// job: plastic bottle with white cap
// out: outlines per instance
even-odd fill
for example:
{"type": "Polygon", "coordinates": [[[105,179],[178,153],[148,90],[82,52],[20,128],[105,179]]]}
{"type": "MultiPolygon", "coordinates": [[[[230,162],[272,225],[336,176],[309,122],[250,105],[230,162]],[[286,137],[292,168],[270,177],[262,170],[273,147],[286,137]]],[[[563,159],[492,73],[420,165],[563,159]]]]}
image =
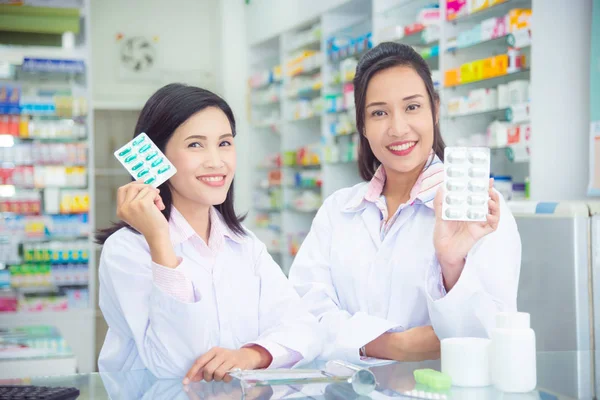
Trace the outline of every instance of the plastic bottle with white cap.
{"type": "Polygon", "coordinates": [[[534,390],[537,384],[536,375],[536,354],[535,333],[530,327],[530,314],[521,312],[511,312],[507,313],[497,313],[496,318],[496,326],[491,336],[491,376],[493,385],[500,391],[514,393],[525,393],[534,390]]]}

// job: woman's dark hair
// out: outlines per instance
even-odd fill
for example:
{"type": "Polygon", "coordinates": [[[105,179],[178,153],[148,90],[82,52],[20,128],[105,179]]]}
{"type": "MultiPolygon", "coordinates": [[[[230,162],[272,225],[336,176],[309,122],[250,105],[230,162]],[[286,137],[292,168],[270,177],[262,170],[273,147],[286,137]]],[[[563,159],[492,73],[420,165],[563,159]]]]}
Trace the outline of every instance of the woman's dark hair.
{"type": "MultiPolygon", "coordinates": [[[[165,152],[165,147],[176,129],[196,113],[210,107],[215,107],[224,112],[230,123],[233,136],[236,136],[236,127],[233,112],[227,103],[219,96],[207,90],[196,87],[179,84],[169,84],[155,92],[146,103],[142,110],[135,128],[133,138],[144,131],[161,151],[165,152]]],[[[225,200],[222,204],[215,206],[222,216],[229,229],[240,235],[246,235],[245,231],[241,224],[243,217],[238,217],[234,210],[234,186],[232,181],[225,200]]],[[[126,223],[121,221],[106,229],[98,230],[96,237],[96,243],[103,244],[115,232],[124,227],[136,231],[126,223]]],[[[162,213],[169,221],[172,203],[172,194],[168,181],[159,186],[160,192],[165,208],[162,213]]]]}
{"type": "Polygon", "coordinates": [[[430,69],[425,61],[411,46],[390,42],[384,42],[375,47],[362,56],[357,66],[354,81],[354,92],[356,111],[356,124],[359,135],[358,164],[361,177],[365,180],[370,181],[381,163],[375,156],[365,135],[365,110],[366,94],[369,82],[376,73],[385,69],[397,66],[411,66],[419,75],[425,84],[429,97],[434,127],[433,151],[443,162],[443,156],[445,145],[442,139],[437,118],[439,98],[434,88],[430,69]]]}

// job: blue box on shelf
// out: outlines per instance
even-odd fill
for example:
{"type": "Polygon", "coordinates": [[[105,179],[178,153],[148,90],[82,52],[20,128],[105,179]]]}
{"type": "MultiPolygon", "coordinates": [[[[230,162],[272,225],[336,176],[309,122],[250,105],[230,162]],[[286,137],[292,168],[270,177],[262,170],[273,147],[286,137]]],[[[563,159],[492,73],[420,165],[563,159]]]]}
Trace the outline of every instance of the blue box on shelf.
{"type": "Polygon", "coordinates": [[[29,72],[47,72],[60,73],[81,74],[85,72],[85,63],[80,60],[56,59],[28,58],[24,58],[22,66],[22,70],[29,72]]]}
{"type": "Polygon", "coordinates": [[[0,114],[8,115],[20,114],[20,109],[21,89],[18,85],[0,84],[0,114]]]}

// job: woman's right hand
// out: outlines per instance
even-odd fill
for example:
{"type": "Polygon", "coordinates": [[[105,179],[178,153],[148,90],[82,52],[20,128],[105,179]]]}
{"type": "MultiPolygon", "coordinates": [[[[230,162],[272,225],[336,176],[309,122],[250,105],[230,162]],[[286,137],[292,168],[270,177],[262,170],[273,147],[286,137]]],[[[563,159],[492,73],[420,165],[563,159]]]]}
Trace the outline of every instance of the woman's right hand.
{"type": "Polygon", "coordinates": [[[154,239],[168,237],[169,233],[169,227],[168,222],[161,211],[166,208],[160,196],[158,189],[140,182],[132,182],[119,188],[117,192],[117,216],[139,232],[145,237],[148,242],[152,242],[154,239]]]}

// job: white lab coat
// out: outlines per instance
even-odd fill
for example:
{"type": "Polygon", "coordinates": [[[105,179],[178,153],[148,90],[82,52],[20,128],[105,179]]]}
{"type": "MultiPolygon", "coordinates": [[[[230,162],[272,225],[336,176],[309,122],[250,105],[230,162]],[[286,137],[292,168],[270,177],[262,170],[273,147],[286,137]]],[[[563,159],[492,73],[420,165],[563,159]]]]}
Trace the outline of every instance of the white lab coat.
{"type": "Polygon", "coordinates": [[[196,302],[186,303],[178,300],[159,288],[153,280],[152,263],[148,245],[143,236],[122,228],[109,238],[103,248],[99,270],[100,289],[99,303],[109,328],[99,359],[99,371],[123,371],[148,368],[157,378],[183,377],[196,359],[213,347],[239,348],[248,343],[272,343],[301,355],[296,364],[313,360],[321,352],[321,337],[317,320],[308,311],[281,270],[268,253],[265,246],[251,233],[239,243],[228,239],[213,260],[207,260],[192,246],[187,243],[174,247],[182,261],[178,269],[184,269],[192,281],[196,296],[196,302]]]}
{"type": "Polygon", "coordinates": [[[515,221],[504,200],[500,199],[501,216],[498,229],[477,242],[468,255],[462,275],[452,290],[445,295],[442,283],[441,270],[436,258],[433,243],[434,211],[422,203],[404,204],[396,221],[382,241],[380,234],[380,211],[375,204],[363,200],[369,184],[363,183],[337,191],[327,199],[319,210],[291,268],[290,279],[326,332],[322,357],[328,359],[340,358],[360,363],[359,348],[388,331],[400,331],[419,326],[432,325],[439,338],[466,336],[487,337],[493,327],[496,311],[515,311],[521,257],[521,244],[515,221]]]}

